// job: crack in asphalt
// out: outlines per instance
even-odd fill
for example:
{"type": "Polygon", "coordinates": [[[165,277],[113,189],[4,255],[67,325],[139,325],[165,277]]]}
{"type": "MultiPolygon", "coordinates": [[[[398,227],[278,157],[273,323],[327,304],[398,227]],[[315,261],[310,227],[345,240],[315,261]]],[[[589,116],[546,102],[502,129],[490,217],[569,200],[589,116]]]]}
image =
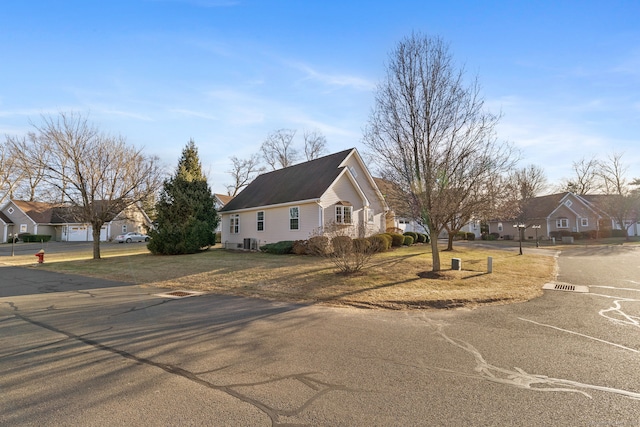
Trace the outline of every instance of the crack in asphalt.
{"type": "MultiPolygon", "coordinates": [[[[282,417],[292,417],[300,414],[315,401],[326,394],[333,391],[355,391],[341,385],[324,382],[311,377],[311,373],[294,374],[264,381],[252,383],[243,383],[223,385],[216,385],[199,377],[197,373],[192,372],[174,365],[154,361],[146,358],[140,357],[128,352],[99,342],[84,335],[78,335],[58,328],[49,324],[35,320],[21,314],[17,313],[18,309],[13,303],[7,302],[15,311],[14,316],[20,320],[67,337],[56,342],[60,342],[71,339],[93,347],[100,350],[109,352],[140,364],[158,368],[170,374],[179,376],[204,387],[222,392],[254,407],[264,413],[270,418],[272,427],[302,425],[279,422],[282,417]],[[234,389],[242,387],[248,387],[271,384],[288,379],[295,379],[316,393],[307,399],[295,409],[291,410],[278,409],[234,389]]],[[[55,344],[51,343],[44,346],[55,344]]]]}
{"type": "Polygon", "coordinates": [[[565,379],[549,377],[545,375],[529,373],[520,368],[516,367],[509,369],[490,364],[478,350],[471,344],[463,340],[452,338],[444,332],[444,324],[436,322],[425,317],[423,320],[428,324],[433,327],[440,337],[450,344],[466,352],[472,356],[476,365],[473,374],[444,368],[434,367],[428,368],[439,371],[497,383],[538,392],[555,392],[576,393],[592,399],[591,395],[584,390],[595,390],[619,395],[636,400],[640,400],[640,393],[631,391],[584,383],[565,379]]]}

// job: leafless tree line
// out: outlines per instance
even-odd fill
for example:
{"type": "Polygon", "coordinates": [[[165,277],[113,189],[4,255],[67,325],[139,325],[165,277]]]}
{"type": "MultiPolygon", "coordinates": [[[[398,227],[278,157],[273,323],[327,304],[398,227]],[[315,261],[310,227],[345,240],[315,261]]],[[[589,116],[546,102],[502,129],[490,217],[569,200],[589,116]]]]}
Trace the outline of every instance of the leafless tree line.
{"type": "Polygon", "coordinates": [[[301,161],[313,160],[327,154],[327,144],[326,137],[318,130],[304,130],[303,135],[303,154],[295,144],[294,139],[297,131],[292,129],[279,129],[270,133],[263,142],[258,153],[253,154],[246,158],[230,157],[232,166],[227,172],[231,175],[233,182],[227,186],[228,195],[234,196],[260,174],[268,169],[275,170],[291,166],[301,161]]]}

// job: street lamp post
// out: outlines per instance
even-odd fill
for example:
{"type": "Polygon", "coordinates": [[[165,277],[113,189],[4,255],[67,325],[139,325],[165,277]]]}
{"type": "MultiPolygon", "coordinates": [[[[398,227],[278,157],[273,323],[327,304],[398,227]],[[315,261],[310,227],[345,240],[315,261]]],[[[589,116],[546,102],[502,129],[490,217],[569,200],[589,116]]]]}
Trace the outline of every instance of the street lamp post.
{"type": "Polygon", "coordinates": [[[523,231],[525,228],[526,227],[525,224],[524,224],[518,223],[520,224],[514,224],[513,227],[518,229],[519,239],[519,255],[523,255],[522,248],[522,243],[523,231]]]}
{"type": "Polygon", "coordinates": [[[11,255],[13,258],[14,254],[14,249],[15,237],[13,233],[10,233],[9,235],[11,238],[12,244],[12,248],[11,255]]]}
{"type": "Polygon", "coordinates": [[[539,247],[538,234],[538,229],[542,228],[541,227],[540,225],[532,225],[532,227],[535,231],[536,247],[539,247]]]}

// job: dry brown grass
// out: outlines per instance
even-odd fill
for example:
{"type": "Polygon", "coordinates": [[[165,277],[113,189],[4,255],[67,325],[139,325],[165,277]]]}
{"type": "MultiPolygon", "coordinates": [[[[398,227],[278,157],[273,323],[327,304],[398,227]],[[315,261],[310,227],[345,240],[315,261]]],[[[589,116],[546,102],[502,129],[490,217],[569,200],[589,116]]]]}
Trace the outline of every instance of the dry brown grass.
{"type": "Polygon", "coordinates": [[[521,256],[509,251],[458,246],[453,252],[441,252],[443,268],[450,268],[452,257],[462,258],[462,271],[443,270],[434,278],[431,273],[431,255],[429,246],[417,245],[401,248],[375,256],[372,265],[359,275],[347,276],[336,274],[333,264],[322,258],[304,256],[233,252],[216,249],[193,255],[173,256],[152,256],[141,246],[127,247],[124,255],[106,251],[102,260],[79,259],[65,260],[62,255],[49,257],[45,264],[37,267],[57,271],[175,289],[195,290],[221,294],[247,296],[293,302],[337,304],[398,309],[406,308],[451,307],[524,301],[542,295],[541,286],[554,278],[555,264],[553,257],[527,254],[521,256]],[[493,256],[493,274],[486,274],[488,256],[493,256]]]}

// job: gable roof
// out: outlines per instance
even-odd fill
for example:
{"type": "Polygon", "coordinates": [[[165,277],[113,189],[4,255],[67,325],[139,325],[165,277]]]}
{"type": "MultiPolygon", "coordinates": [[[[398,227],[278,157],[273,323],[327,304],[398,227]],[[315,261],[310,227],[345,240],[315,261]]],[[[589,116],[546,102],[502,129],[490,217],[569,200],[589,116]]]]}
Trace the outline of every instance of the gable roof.
{"type": "Polygon", "coordinates": [[[562,201],[569,193],[565,192],[564,193],[560,193],[532,198],[523,209],[527,218],[534,219],[545,218],[551,214],[559,206],[562,201]]]}
{"type": "Polygon", "coordinates": [[[345,168],[341,164],[356,149],[352,148],[333,154],[285,168],[266,173],[260,175],[246,187],[234,198],[220,210],[222,212],[308,200],[319,199],[345,168]]]}
{"type": "MultiPolygon", "coordinates": [[[[11,200],[12,203],[26,215],[36,224],[57,224],[78,223],[83,222],[76,213],[79,208],[62,204],[55,204],[43,202],[39,202],[16,200],[11,200]]],[[[101,210],[106,209],[107,205],[104,201],[94,201],[95,208],[101,210]]],[[[109,221],[114,220],[122,212],[113,212],[109,214],[109,221]]],[[[144,210],[140,208],[140,210],[144,215],[147,222],[151,222],[144,210]]]]}
{"type": "Polygon", "coordinates": [[[0,211],[0,221],[4,222],[6,224],[11,224],[13,223],[11,219],[7,217],[4,213],[0,211]]]}
{"type": "Polygon", "coordinates": [[[61,205],[39,202],[33,202],[17,200],[12,200],[13,204],[25,213],[33,221],[38,224],[62,223],[67,222],[62,218],[68,214],[68,209],[61,205]]]}
{"type": "Polygon", "coordinates": [[[215,193],[214,195],[215,197],[221,205],[222,206],[224,206],[228,204],[234,197],[229,195],[219,194],[221,193],[215,193]]]}

